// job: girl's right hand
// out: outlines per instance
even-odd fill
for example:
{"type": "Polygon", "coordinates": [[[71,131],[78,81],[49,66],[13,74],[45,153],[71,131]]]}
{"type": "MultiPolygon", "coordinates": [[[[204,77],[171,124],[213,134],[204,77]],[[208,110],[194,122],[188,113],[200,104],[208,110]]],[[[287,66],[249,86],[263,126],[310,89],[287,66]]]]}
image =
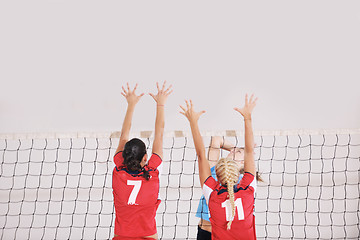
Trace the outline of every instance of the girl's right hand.
{"type": "Polygon", "coordinates": [[[185,100],[186,104],[186,108],[180,105],[180,107],[183,111],[182,113],[180,110],[180,113],[186,117],[189,121],[190,122],[197,122],[200,117],[206,111],[195,112],[193,108],[193,104],[191,99],[190,101],[185,100]]]}
{"type": "Polygon", "coordinates": [[[121,93],[126,99],[128,103],[128,105],[136,105],[140,99],[144,94],[143,92],[142,94],[138,95],[137,96],[135,92],[138,85],[139,84],[136,84],[133,90],[131,90],[128,83],[127,84],[127,90],[122,86],[123,93],[122,91],[121,93]]]}

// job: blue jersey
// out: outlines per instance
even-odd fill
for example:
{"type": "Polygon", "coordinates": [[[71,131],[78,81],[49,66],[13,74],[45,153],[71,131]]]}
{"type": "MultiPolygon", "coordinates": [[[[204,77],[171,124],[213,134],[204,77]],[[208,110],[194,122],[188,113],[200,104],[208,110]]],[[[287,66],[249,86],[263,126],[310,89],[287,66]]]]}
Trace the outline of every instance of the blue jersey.
{"type": "MultiPolygon", "coordinates": [[[[208,206],[205,199],[204,195],[202,195],[199,202],[198,208],[196,213],[196,217],[198,217],[202,219],[206,220],[210,222],[210,216],[208,206]]],[[[214,165],[211,169],[211,176],[217,181],[216,173],[215,168],[215,166],[214,165]]],[[[239,177],[239,181],[238,182],[242,179],[242,175],[240,173],[239,177]]]]}

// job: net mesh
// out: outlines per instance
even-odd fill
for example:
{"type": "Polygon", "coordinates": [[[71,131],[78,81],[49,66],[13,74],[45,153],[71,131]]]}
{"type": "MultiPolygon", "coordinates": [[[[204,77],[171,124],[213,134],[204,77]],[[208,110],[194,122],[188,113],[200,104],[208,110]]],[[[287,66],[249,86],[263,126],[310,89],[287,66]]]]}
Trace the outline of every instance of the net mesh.
{"type": "MultiPolygon", "coordinates": [[[[114,167],[112,159],[119,139],[108,137],[85,136],[87,137],[55,137],[33,138],[1,137],[0,145],[0,239],[112,239],[115,220],[112,191],[112,171],[114,167]]],[[[264,181],[258,184],[255,203],[256,230],[258,239],[360,239],[360,199],[360,132],[322,134],[316,133],[281,134],[275,133],[265,135],[259,134],[255,136],[256,147],[255,152],[257,167],[264,181]]],[[[162,199],[156,217],[159,239],[196,239],[198,219],[195,215],[201,195],[195,151],[191,136],[173,136],[164,138],[164,165],[161,177],[160,195],[162,199]]],[[[243,136],[224,134],[224,138],[239,147],[243,147],[243,136]]],[[[142,138],[151,152],[152,136],[142,138]]],[[[204,143],[209,143],[211,137],[204,134],[204,143]]],[[[221,149],[221,155],[226,156],[225,152],[221,149]]]]}

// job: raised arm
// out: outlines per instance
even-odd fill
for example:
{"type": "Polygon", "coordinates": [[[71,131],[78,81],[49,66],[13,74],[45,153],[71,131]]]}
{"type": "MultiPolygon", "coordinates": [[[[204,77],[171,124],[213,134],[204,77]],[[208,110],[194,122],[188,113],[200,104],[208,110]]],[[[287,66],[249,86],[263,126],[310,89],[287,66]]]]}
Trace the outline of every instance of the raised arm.
{"type": "Polygon", "coordinates": [[[211,171],[209,163],[206,157],[205,151],[205,147],[203,141],[198,125],[198,121],[199,117],[206,111],[196,112],[193,109],[193,104],[191,100],[190,99],[190,104],[187,100],[186,103],[186,108],[182,106],[180,106],[183,111],[184,112],[179,112],[182,114],[187,118],[190,124],[192,134],[195,147],[198,158],[199,170],[199,175],[201,187],[202,187],[206,179],[210,176],[211,176],[211,171]]]}
{"type": "Polygon", "coordinates": [[[243,108],[233,108],[237,111],[244,117],[245,138],[244,159],[244,171],[252,174],[256,177],[256,170],[254,158],[254,140],[252,124],[252,112],[253,110],[256,105],[257,98],[253,99],[254,98],[253,94],[248,100],[248,96],[246,93],[245,100],[245,104],[243,108]]]}
{"type": "Polygon", "coordinates": [[[221,136],[212,136],[211,139],[209,148],[208,153],[208,160],[211,167],[216,165],[216,164],[220,157],[220,150],[222,149],[230,152],[227,157],[229,157],[239,162],[243,161],[243,158],[244,148],[241,148],[237,147],[233,144],[221,136]]]}
{"type": "Polygon", "coordinates": [[[125,97],[128,104],[127,109],[123,123],[120,138],[118,147],[116,151],[116,153],[123,151],[124,147],[126,143],[129,139],[129,135],[131,127],[132,119],[134,110],[136,105],[140,99],[144,94],[136,95],[135,91],[138,85],[136,84],[133,90],[131,90],[128,83],[127,84],[127,91],[123,86],[122,88],[123,92],[120,93],[125,97]]]}
{"type": "Polygon", "coordinates": [[[152,152],[157,154],[158,155],[159,155],[161,159],[163,156],[163,136],[165,124],[164,109],[166,101],[168,97],[172,92],[171,88],[171,84],[167,89],[166,86],[166,81],[164,81],[161,90],[158,83],[156,83],[158,92],[156,95],[149,93],[152,96],[156,103],[156,115],[155,124],[154,139],[153,143],[152,152]]]}

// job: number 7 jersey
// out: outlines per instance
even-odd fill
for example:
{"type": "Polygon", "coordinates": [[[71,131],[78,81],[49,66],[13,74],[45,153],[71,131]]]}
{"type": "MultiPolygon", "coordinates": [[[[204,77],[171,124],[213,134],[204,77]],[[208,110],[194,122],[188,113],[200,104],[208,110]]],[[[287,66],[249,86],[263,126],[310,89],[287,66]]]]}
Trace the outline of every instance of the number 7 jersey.
{"type": "Polygon", "coordinates": [[[159,175],[162,164],[162,160],[158,155],[153,153],[149,160],[147,165],[144,168],[150,173],[150,179],[146,180],[143,176],[143,172],[138,171],[130,172],[123,164],[122,152],[118,152],[114,157],[115,167],[113,171],[112,185],[114,198],[114,203],[116,215],[115,222],[115,234],[124,237],[141,237],[153,235],[157,232],[155,218],[157,209],[160,203],[159,194],[159,175]]]}
{"type": "Polygon", "coordinates": [[[210,213],[210,218],[212,229],[212,239],[235,239],[239,240],[243,239],[249,240],[256,239],[254,209],[254,196],[256,189],[256,181],[254,177],[251,173],[245,172],[245,173],[239,184],[234,186],[235,214],[230,230],[227,230],[227,224],[231,217],[231,205],[228,196],[227,188],[225,186],[221,186],[211,175],[205,182],[203,186],[203,192],[209,207],[210,213]]]}

